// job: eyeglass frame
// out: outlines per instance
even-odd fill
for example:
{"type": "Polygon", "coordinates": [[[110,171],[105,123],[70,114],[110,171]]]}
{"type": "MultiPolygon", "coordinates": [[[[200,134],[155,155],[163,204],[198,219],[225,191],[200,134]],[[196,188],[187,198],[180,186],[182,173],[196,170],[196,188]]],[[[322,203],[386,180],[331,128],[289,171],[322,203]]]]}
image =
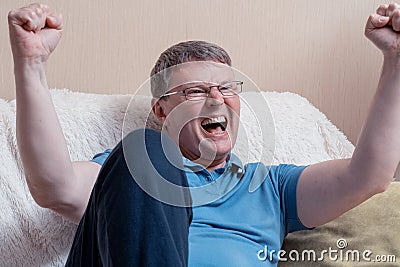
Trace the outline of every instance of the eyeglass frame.
{"type": "MultiPolygon", "coordinates": [[[[217,89],[221,94],[224,98],[227,98],[235,96],[242,92],[242,86],[244,82],[242,81],[233,81],[223,85],[219,85],[205,86],[203,86],[209,89],[206,93],[208,94],[203,98],[204,97],[202,97],[198,99],[188,98],[188,95],[186,95],[185,91],[191,89],[198,87],[200,86],[198,85],[186,88],[182,90],[166,93],[162,95],[159,97],[160,99],[164,97],[179,94],[184,94],[186,100],[193,101],[197,101],[204,100],[208,98],[213,87],[217,87],[217,89]],[[224,95],[223,91],[222,93],[220,89],[220,88],[227,84],[231,84],[232,83],[236,83],[236,86],[240,87],[240,90],[239,90],[235,93],[231,95],[224,95]]],[[[170,89],[173,90],[174,88],[170,89]]]]}

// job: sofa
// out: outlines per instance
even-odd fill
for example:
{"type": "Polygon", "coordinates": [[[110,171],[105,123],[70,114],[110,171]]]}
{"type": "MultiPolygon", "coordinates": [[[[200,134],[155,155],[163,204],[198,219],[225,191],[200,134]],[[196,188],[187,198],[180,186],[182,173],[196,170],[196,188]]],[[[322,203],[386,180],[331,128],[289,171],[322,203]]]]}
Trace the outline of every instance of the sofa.
{"type": "MultiPolygon", "coordinates": [[[[261,161],[268,164],[290,163],[303,165],[334,159],[351,157],[354,147],[340,130],[329,121],[326,116],[304,98],[293,93],[263,92],[247,92],[242,94],[241,120],[237,144],[234,151],[244,162],[261,161]]],[[[26,184],[16,140],[15,113],[17,102],[0,100],[0,161],[0,266],[63,266],[73,239],[76,226],[53,212],[40,207],[33,201],[26,184]]],[[[376,264],[380,266],[398,266],[400,261],[389,263],[387,259],[391,255],[400,256],[400,239],[397,235],[400,231],[400,211],[398,207],[400,196],[400,185],[394,181],[387,192],[375,196],[358,207],[329,223],[310,231],[303,231],[290,234],[286,238],[282,249],[286,252],[279,266],[372,266],[376,264]],[[369,259],[351,260],[337,258],[321,257],[322,250],[337,249],[336,255],[370,250],[369,259]],[[387,256],[384,263],[376,261],[375,255],[387,256]],[[309,259],[301,259],[302,254],[311,255],[309,259]],[[316,260],[308,251],[315,251],[316,260]]],[[[157,129],[161,127],[150,111],[150,97],[145,95],[105,95],[74,92],[67,89],[53,89],[51,94],[67,143],[72,160],[89,160],[96,154],[114,146],[130,131],[137,128],[148,127],[157,129]]]]}

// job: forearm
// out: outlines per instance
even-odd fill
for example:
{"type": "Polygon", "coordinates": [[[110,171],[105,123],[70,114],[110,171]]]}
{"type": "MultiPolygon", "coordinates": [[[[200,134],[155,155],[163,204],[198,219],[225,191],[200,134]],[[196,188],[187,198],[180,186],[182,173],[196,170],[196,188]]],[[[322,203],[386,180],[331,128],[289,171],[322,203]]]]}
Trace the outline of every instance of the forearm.
{"type": "Polygon", "coordinates": [[[63,190],[67,190],[65,181],[66,177],[73,179],[73,171],[65,139],[53,105],[51,97],[48,91],[44,65],[38,62],[22,62],[15,61],[15,74],[17,106],[17,141],[28,185],[33,196],[40,205],[47,206],[51,201],[51,197],[62,195],[58,191],[63,190]]]}
{"type": "Polygon", "coordinates": [[[400,133],[400,58],[385,56],[382,71],[377,90],[373,99],[368,116],[358,140],[350,165],[350,170],[362,179],[361,183],[375,187],[379,190],[383,189],[389,184],[392,179],[400,159],[400,141],[399,137],[400,133]]]}

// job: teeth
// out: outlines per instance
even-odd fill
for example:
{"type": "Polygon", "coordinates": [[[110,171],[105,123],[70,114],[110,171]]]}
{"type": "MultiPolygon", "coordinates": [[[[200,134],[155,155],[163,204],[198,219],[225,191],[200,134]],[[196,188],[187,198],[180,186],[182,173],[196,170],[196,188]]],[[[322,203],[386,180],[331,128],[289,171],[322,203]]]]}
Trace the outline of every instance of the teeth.
{"type": "Polygon", "coordinates": [[[204,121],[200,124],[204,126],[209,124],[216,123],[225,123],[226,121],[225,117],[223,116],[218,116],[220,117],[209,118],[204,120],[204,121]]]}

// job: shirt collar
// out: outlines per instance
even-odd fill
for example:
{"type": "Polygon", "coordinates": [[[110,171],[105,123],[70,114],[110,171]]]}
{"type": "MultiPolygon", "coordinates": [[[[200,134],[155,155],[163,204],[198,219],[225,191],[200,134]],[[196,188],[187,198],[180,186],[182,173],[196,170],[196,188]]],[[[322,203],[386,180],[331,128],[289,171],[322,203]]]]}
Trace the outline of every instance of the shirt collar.
{"type": "MultiPolygon", "coordinates": [[[[224,167],[222,168],[226,169],[232,166],[236,166],[238,171],[240,172],[244,172],[243,164],[239,158],[233,153],[230,153],[227,158],[227,161],[224,167]]],[[[203,165],[196,163],[184,157],[182,157],[183,161],[183,165],[188,168],[194,172],[198,172],[204,170],[206,170],[203,165]]]]}

